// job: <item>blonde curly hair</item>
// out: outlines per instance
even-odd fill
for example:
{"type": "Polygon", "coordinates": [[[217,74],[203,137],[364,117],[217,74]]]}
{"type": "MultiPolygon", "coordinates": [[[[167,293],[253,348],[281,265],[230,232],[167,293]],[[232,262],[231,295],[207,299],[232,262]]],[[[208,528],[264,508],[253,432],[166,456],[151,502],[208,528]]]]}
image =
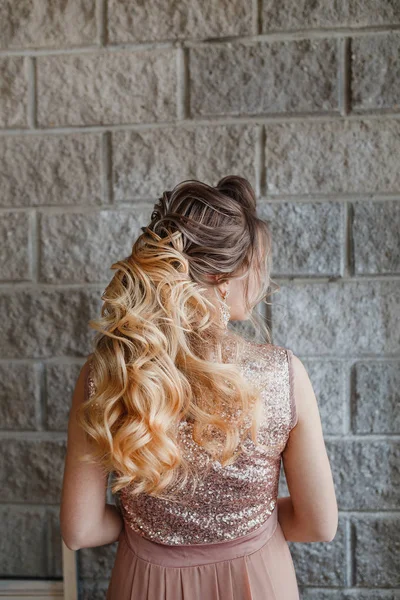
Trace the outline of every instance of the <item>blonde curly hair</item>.
{"type": "MultiPolygon", "coordinates": [[[[145,493],[164,498],[170,489],[178,492],[187,482],[189,475],[196,480],[196,472],[183,455],[177,439],[179,424],[183,419],[193,424],[193,439],[224,465],[232,464],[244,449],[243,440],[249,433],[256,444],[262,411],[259,392],[245,380],[235,364],[223,362],[223,341],[227,331],[222,327],[217,305],[208,298],[206,292],[210,285],[210,275],[216,276],[215,285],[236,277],[244,278],[244,302],[251,322],[270,342],[270,333],[261,316],[253,309],[261,301],[265,301],[271,282],[271,237],[268,224],[256,216],[256,198],[251,185],[245,178],[233,175],[222,178],[215,187],[196,180],[185,180],[163,194],[154,207],[149,225],[141,228],[142,232],[133,245],[131,255],[111,265],[116,272],[102,296],[101,317],[88,323],[96,332],[90,357],[90,373],[94,390],[79,407],[77,418],[91,442],[92,451],[81,458],[100,463],[107,473],[114,472],[113,494],[129,485],[133,494],[145,493]],[[249,275],[257,277],[257,297],[248,298],[249,275]]],[[[237,357],[244,337],[230,332],[236,342],[237,357]]]]}

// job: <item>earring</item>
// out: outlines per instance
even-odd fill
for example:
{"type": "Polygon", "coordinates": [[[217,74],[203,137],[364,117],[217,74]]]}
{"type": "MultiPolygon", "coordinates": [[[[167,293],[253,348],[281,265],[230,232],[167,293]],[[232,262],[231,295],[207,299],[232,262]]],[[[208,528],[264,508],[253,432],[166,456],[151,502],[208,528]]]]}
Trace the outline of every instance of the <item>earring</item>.
{"type": "Polygon", "coordinates": [[[227,289],[225,293],[220,292],[221,298],[222,296],[222,301],[220,304],[221,322],[224,328],[227,329],[228,323],[230,319],[230,307],[225,301],[229,293],[229,289],[228,291],[227,289]]]}

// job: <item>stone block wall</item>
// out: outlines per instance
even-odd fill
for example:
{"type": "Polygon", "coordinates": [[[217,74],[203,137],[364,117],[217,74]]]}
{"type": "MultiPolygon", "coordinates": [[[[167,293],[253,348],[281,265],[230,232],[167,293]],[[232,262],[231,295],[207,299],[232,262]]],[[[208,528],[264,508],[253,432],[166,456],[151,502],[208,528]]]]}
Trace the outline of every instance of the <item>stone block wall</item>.
{"type": "MultiPolygon", "coordinates": [[[[101,293],[112,275],[110,264],[127,254],[159,195],[183,179],[196,178],[214,184],[227,173],[247,176],[257,192],[260,214],[270,222],[274,240],[273,279],[281,285],[268,311],[274,343],[289,347],[303,360],[315,388],[337,492],[340,513],[338,534],[331,544],[290,544],[304,600],[386,600],[400,597],[399,542],[399,456],[400,92],[400,3],[391,0],[294,2],[290,0],[163,0],[72,0],[62,3],[51,0],[3,0],[0,10],[0,345],[1,402],[0,407],[0,577],[60,578],[62,574],[58,511],[70,400],[78,372],[91,348],[88,321],[99,313],[101,293]]],[[[115,545],[78,551],[82,599],[103,598],[116,549],[115,545]]],[[[282,470],[281,495],[287,492],[282,470]]]]}

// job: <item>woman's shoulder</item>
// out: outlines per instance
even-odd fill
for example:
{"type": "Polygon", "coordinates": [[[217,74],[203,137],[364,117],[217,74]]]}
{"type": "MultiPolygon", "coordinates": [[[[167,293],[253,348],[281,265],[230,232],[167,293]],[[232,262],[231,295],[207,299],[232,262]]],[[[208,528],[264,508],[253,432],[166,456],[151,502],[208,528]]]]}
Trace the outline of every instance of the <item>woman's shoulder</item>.
{"type": "Polygon", "coordinates": [[[284,346],[266,342],[261,343],[253,341],[247,342],[248,352],[248,356],[251,357],[263,359],[272,367],[280,365],[288,364],[291,357],[289,353],[293,352],[288,348],[284,346]]]}
{"type": "Polygon", "coordinates": [[[267,342],[261,343],[253,341],[247,341],[245,350],[242,354],[242,363],[249,374],[255,374],[259,380],[263,382],[268,388],[272,385],[290,385],[290,379],[292,366],[291,361],[291,350],[283,346],[267,342]]]}

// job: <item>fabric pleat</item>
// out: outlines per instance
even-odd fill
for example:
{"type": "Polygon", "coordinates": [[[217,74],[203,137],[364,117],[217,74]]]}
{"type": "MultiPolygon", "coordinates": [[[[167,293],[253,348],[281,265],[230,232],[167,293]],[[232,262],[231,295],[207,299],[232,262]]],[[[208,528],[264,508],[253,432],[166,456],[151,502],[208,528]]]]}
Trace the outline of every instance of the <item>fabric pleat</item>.
{"type": "Polygon", "coordinates": [[[264,525],[246,536],[225,542],[210,544],[170,546],[153,542],[132,531],[123,529],[119,538],[117,552],[106,597],[107,600],[299,600],[299,593],[294,565],[288,544],[278,520],[276,509],[264,525]]]}

